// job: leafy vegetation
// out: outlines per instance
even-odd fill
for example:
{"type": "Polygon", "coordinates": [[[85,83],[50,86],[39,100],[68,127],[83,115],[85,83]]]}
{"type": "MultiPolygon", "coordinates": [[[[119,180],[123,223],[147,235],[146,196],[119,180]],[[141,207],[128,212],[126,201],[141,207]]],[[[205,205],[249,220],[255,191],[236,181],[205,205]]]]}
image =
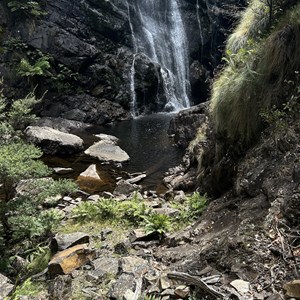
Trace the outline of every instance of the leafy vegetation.
{"type": "Polygon", "coordinates": [[[154,213],[155,214],[149,214],[151,215],[145,217],[145,229],[146,233],[157,233],[161,236],[165,235],[171,228],[172,227],[170,219],[167,215],[154,213]]]}
{"type": "Polygon", "coordinates": [[[17,286],[15,291],[10,299],[13,300],[19,300],[24,298],[25,297],[32,298],[38,295],[42,290],[42,284],[40,283],[33,282],[29,279],[27,279],[24,283],[19,286],[17,286]]]}
{"type": "Polygon", "coordinates": [[[80,92],[80,88],[78,84],[80,81],[79,74],[68,67],[61,63],[57,63],[51,56],[40,51],[27,44],[19,38],[9,38],[3,43],[5,52],[10,58],[10,66],[15,69],[17,74],[22,77],[27,79],[27,81],[32,89],[36,86],[44,86],[48,89],[66,93],[74,92],[74,89],[80,92]]]}
{"type": "Polygon", "coordinates": [[[114,199],[100,199],[96,202],[82,202],[73,210],[72,215],[73,220],[80,223],[97,222],[104,223],[108,220],[113,224],[122,224],[129,227],[134,226],[134,227],[143,226],[147,233],[151,233],[155,232],[162,236],[171,230],[180,228],[200,217],[207,206],[207,197],[201,196],[197,191],[190,196],[188,196],[183,204],[176,203],[172,205],[179,210],[179,214],[172,217],[163,214],[159,214],[147,207],[143,200],[140,200],[135,197],[131,199],[121,202],[114,199]]]}
{"type": "Polygon", "coordinates": [[[96,202],[84,202],[77,206],[73,211],[72,216],[76,221],[84,223],[85,222],[94,221],[103,222],[107,220],[111,220],[113,222],[122,223],[126,225],[137,225],[143,223],[144,219],[151,211],[147,210],[145,204],[137,199],[133,198],[133,199],[121,202],[117,200],[113,199],[100,199],[96,202]]]}
{"type": "Polygon", "coordinates": [[[49,57],[45,56],[42,56],[35,61],[34,64],[30,64],[30,63],[27,59],[23,58],[21,59],[20,64],[18,70],[17,70],[19,75],[23,77],[42,76],[46,74],[46,71],[50,69],[49,57]]]}
{"type": "MultiPolygon", "coordinates": [[[[41,150],[32,145],[27,144],[23,141],[22,130],[31,122],[37,118],[31,114],[32,107],[38,102],[33,92],[23,99],[16,100],[9,104],[1,89],[0,91],[0,182],[1,186],[0,213],[0,229],[1,235],[0,244],[1,250],[4,254],[3,261],[10,255],[16,251],[21,255],[25,255],[26,249],[34,249],[36,244],[50,236],[64,216],[61,211],[52,208],[48,210],[44,204],[45,200],[60,194],[64,194],[77,191],[76,185],[72,182],[68,180],[55,181],[51,179],[41,178],[50,175],[50,169],[39,160],[42,155],[41,150]]],[[[41,259],[36,263],[31,259],[28,271],[32,272],[38,265],[42,266],[41,259]]],[[[1,267],[6,267],[6,263],[3,263],[1,267]]]]}
{"type": "Polygon", "coordinates": [[[12,13],[20,13],[28,17],[39,17],[43,16],[47,14],[42,8],[40,0],[35,1],[29,0],[8,0],[8,6],[10,9],[12,13]]]}

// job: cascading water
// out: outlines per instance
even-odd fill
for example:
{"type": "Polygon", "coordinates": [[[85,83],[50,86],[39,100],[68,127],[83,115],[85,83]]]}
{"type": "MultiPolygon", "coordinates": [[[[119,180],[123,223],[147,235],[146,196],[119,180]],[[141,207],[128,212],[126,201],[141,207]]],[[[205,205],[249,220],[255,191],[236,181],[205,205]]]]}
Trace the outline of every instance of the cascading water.
{"type": "MultiPolygon", "coordinates": [[[[177,111],[190,106],[189,97],[190,88],[189,83],[188,52],[188,46],[183,23],[177,0],[167,1],[149,0],[145,1],[137,0],[128,0],[128,16],[132,33],[132,37],[135,54],[140,53],[146,55],[151,61],[160,65],[162,84],[167,102],[166,106],[170,109],[177,111]]],[[[131,70],[131,81],[135,81],[134,80],[134,61],[131,70]]],[[[130,96],[135,102],[131,107],[136,107],[136,97],[130,96]]],[[[131,83],[131,94],[134,87],[134,83],[131,83]]]]}
{"type": "Polygon", "coordinates": [[[133,118],[137,116],[136,102],[135,85],[135,62],[136,58],[137,48],[136,40],[134,35],[133,26],[131,20],[131,16],[129,3],[127,0],[127,5],[128,17],[130,28],[132,36],[132,40],[134,53],[132,63],[130,70],[130,94],[131,98],[130,111],[133,118]]]}

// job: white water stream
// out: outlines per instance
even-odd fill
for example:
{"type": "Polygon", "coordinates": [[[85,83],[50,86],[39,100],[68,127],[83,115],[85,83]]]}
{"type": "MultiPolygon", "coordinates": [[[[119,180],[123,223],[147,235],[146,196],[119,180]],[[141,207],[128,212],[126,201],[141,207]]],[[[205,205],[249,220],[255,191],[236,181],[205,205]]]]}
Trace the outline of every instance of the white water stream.
{"type": "MultiPolygon", "coordinates": [[[[183,22],[178,3],[178,0],[167,1],[149,0],[144,1],[138,0],[127,0],[128,12],[128,18],[132,35],[132,39],[135,55],[140,53],[148,56],[151,61],[160,65],[161,77],[168,108],[177,111],[190,106],[189,95],[190,91],[189,76],[188,45],[183,22]]],[[[132,65],[130,78],[131,82],[131,92],[132,110],[131,112],[133,116],[137,115],[136,109],[137,101],[134,89],[135,89],[135,56],[134,56],[132,65]]]]}

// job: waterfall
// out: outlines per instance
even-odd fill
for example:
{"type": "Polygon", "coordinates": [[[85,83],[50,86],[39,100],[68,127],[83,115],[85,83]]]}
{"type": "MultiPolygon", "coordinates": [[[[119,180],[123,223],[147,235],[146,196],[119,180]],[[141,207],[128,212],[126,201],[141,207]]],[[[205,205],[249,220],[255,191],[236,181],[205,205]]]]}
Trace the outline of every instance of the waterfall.
{"type": "Polygon", "coordinates": [[[137,48],[136,40],[134,34],[133,27],[131,19],[130,7],[128,2],[127,0],[127,4],[128,18],[130,27],[132,38],[133,47],[134,51],[132,63],[130,70],[130,98],[131,96],[130,111],[133,118],[134,118],[138,115],[137,111],[136,95],[135,90],[135,62],[136,58],[137,48]]]}
{"type": "MultiPolygon", "coordinates": [[[[172,109],[177,111],[190,106],[189,98],[190,86],[189,81],[188,44],[182,19],[177,0],[166,1],[150,0],[143,1],[139,0],[128,0],[131,4],[128,3],[128,14],[132,36],[133,45],[135,54],[141,53],[145,55],[154,63],[160,65],[161,78],[164,91],[167,102],[166,106],[168,110],[172,109]]],[[[131,80],[134,80],[134,76],[131,76],[131,80]]],[[[134,71],[134,62],[132,69],[134,71]]],[[[131,87],[134,86],[131,82],[131,87]]],[[[131,100],[133,101],[133,95],[131,100]]]]}
{"type": "Polygon", "coordinates": [[[199,4],[199,0],[197,0],[196,7],[196,13],[197,19],[199,30],[201,44],[201,48],[200,59],[202,59],[203,53],[203,46],[204,42],[202,26],[201,20],[199,12],[200,7],[199,4]]]}

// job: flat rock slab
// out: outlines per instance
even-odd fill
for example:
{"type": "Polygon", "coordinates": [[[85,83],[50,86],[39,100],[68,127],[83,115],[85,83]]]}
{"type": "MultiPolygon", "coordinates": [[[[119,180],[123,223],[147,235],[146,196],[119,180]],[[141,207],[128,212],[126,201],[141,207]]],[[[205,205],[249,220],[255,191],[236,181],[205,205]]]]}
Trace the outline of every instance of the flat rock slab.
{"type": "Polygon", "coordinates": [[[25,133],[28,141],[38,146],[42,149],[44,153],[53,155],[56,154],[66,155],[76,153],[83,149],[83,140],[77,136],[72,134],[62,132],[52,128],[47,127],[30,126],[26,128],[25,133]]]}
{"type": "Polygon", "coordinates": [[[118,146],[114,144],[106,142],[107,141],[99,141],[101,142],[97,142],[90,147],[85,151],[85,154],[91,156],[100,160],[100,161],[104,161],[123,162],[128,161],[130,158],[127,153],[118,146]]]}
{"type": "Polygon", "coordinates": [[[10,280],[6,277],[4,275],[0,274],[0,299],[3,299],[8,296],[8,295],[12,290],[14,287],[14,285],[10,283],[10,280]]]}
{"type": "Polygon", "coordinates": [[[87,243],[82,245],[77,245],[63,251],[57,253],[51,260],[48,265],[48,269],[50,277],[54,277],[57,275],[65,275],[69,274],[76,269],[81,267],[91,260],[95,259],[95,251],[88,248],[87,243]]]}
{"type": "Polygon", "coordinates": [[[232,286],[242,295],[248,293],[250,290],[250,283],[243,280],[238,279],[233,281],[229,284],[232,286]]]}
{"type": "Polygon", "coordinates": [[[81,232],[74,232],[76,233],[64,234],[56,234],[54,238],[51,243],[51,247],[52,247],[54,251],[60,251],[65,250],[76,245],[84,244],[88,244],[90,240],[90,236],[88,234],[81,232]]]}

